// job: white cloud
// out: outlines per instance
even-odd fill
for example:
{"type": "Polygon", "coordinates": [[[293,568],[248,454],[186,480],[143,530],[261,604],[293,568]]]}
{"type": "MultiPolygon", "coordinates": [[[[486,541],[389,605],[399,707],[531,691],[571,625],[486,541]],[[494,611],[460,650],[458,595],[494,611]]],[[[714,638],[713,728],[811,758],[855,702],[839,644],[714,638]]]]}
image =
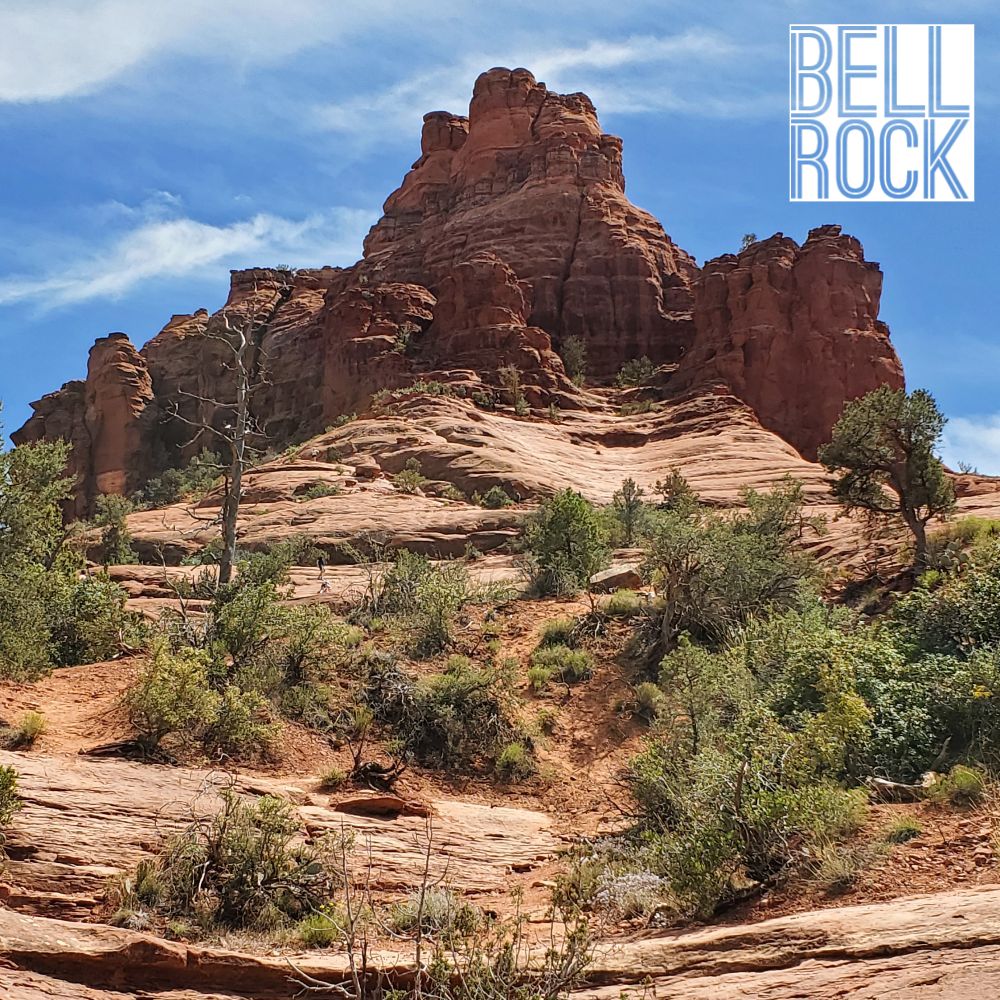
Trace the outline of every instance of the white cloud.
{"type": "MultiPolygon", "coordinates": [[[[239,65],[274,62],[314,45],[346,43],[360,31],[390,20],[397,9],[392,0],[284,0],[278,5],[269,0],[97,0],[0,0],[0,102],[46,101],[94,93],[126,73],[160,56],[176,53],[231,61],[239,65]]],[[[458,0],[435,0],[411,31],[416,32],[450,12],[458,0]]]]}
{"type": "Polygon", "coordinates": [[[735,74],[755,49],[734,42],[720,32],[697,29],[670,36],[635,35],[618,41],[593,41],[577,47],[527,48],[511,43],[505,49],[482,50],[440,69],[419,73],[387,88],[313,108],[313,122],[318,128],[347,133],[360,138],[378,138],[390,128],[412,130],[425,111],[436,108],[460,112],[468,107],[471,82],[485,68],[499,65],[524,66],[553,89],[564,92],[583,87],[602,113],[635,113],[655,111],[670,111],[720,117],[761,113],[761,104],[747,80],[743,81],[744,98],[723,100],[712,94],[712,82],[725,73],[735,74]],[[607,79],[605,75],[625,71],[640,75],[627,84],[607,79]],[[674,80],[674,87],[667,86],[664,80],[674,80]]]}
{"type": "Polygon", "coordinates": [[[116,299],[144,282],[157,279],[197,276],[204,268],[223,266],[236,267],[269,262],[299,266],[354,262],[360,254],[362,238],[376,217],[374,212],[341,208],[295,221],[264,213],[220,227],[188,218],[162,218],[158,211],[98,252],[40,276],[11,277],[0,281],[0,306],[32,302],[44,310],[94,299],[116,299]]]}
{"type": "Polygon", "coordinates": [[[943,459],[952,468],[957,469],[960,462],[967,463],[983,474],[1000,475],[1000,413],[990,415],[950,418],[945,428],[942,452],[943,459]]]}

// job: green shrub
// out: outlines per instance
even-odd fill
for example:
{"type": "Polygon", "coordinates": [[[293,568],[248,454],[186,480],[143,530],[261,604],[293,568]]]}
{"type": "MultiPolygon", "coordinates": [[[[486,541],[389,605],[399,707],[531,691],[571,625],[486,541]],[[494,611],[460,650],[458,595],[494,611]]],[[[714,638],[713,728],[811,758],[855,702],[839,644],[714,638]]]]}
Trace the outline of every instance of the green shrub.
{"type": "Polygon", "coordinates": [[[343,940],[349,923],[345,914],[335,907],[327,904],[315,912],[308,914],[300,920],[295,929],[298,942],[306,949],[326,949],[343,940]]]}
{"type": "Polygon", "coordinates": [[[209,686],[207,654],[190,648],[172,652],[165,642],[157,642],[136,681],[123,695],[123,707],[138,739],[147,751],[154,751],[165,737],[177,733],[186,733],[200,738],[217,717],[220,697],[209,686]]]}
{"type": "Polygon", "coordinates": [[[2,848],[5,841],[3,831],[12,821],[16,812],[22,808],[22,801],[18,792],[18,773],[11,767],[0,764],[0,858],[2,858],[2,848]]]}
{"type": "Polygon", "coordinates": [[[561,344],[560,355],[568,376],[578,386],[583,384],[587,368],[587,354],[585,341],[581,337],[573,335],[566,338],[561,344]]]}
{"type": "Polygon", "coordinates": [[[531,654],[531,668],[543,668],[566,683],[576,683],[587,679],[593,674],[593,659],[586,650],[575,650],[562,645],[540,646],[531,654]]]}
{"type": "Polygon", "coordinates": [[[911,816],[905,816],[896,820],[885,830],[884,837],[886,842],[894,844],[902,844],[918,837],[923,831],[923,827],[919,820],[911,816]]]}
{"type": "Polygon", "coordinates": [[[852,887],[866,870],[881,857],[885,850],[885,844],[823,844],[815,848],[808,877],[809,881],[831,894],[841,893],[852,887]]]}
{"type": "Polygon", "coordinates": [[[639,594],[635,590],[619,589],[609,597],[603,606],[604,612],[612,617],[621,618],[631,618],[639,614],[643,605],[639,594]]]}
{"type": "Polygon", "coordinates": [[[300,495],[303,500],[308,501],[326,497],[339,495],[341,492],[341,488],[338,484],[325,482],[317,482],[312,484],[304,491],[300,495]]]}
{"type": "Polygon", "coordinates": [[[221,696],[217,701],[215,714],[203,737],[207,749],[225,757],[244,758],[256,756],[266,756],[270,753],[279,734],[280,727],[272,717],[268,703],[257,691],[245,691],[236,685],[231,684],[224,687],[221,696]]]}
{"type": "Polygon", "coordinates": [[[654,401],[648,399],[623,403],[619,408],[618,415],[624,417],[644,414],[654,412],[657,407],[654,401]]]}
{"type": "Polygon", "coordinates": [[[416,931],[418,927],[423,934],[441,938],[445,941],[470,934],[476,929],[482,918],[477,907],[460,899],[449,889],[432,886],[411,892],[405,901],[393,907],[389,917],[392,930],[399,934],[416,931]]]}
{"type": "Polygon", "coordinates": [[[546,736],[550,736],[554,734],[558,726],[558,714],[554,709],[544,707],[539,709],[536,715],[536,721],[539,731],[546,736]]]}
{"type": "Polygon", "coordinates": [[[535,588],[542,594],[569,595],[587,587],[591,576],[608,565],[608,552],[600,513],[578,493],[568,489],[541,503],[539,510],[527,518],[523,539],[528,555],[528,566],[535,588]]]}
{"type": "Polygon", "coordinates": [[[495,761],[505,746],[518,739],[519,729],[514,720],[515,704],[511,677],[504,671],[470,668],[460,664],[444,673],[425,676],[413,681],[390,660],[380,658],[369,663],[364,698],[376,721],[390,727],[405,756],[412,756],[422,763],[446,768],[465,767],[484,759],[495,761]]]}
{"type": "Polygon", "coordinates": [[[403,470],[393,475],[392,480],[394,486],[403,493],[410,494],[416,494],[421,488],[427,484],[428,480],[422,473],[420,463],[416,458],[409,458],[403,470]]]}
{"type": "Polygon", "coordinates": [[[102,574],[66,583],[57,594],[50,590],[51,640],[53,661],[59,665],[74,665],[110,659],[125,650],[141,648],[148,641],[150,628],[143,616],[126,611],[127,592],[102,574]]]}
{"type": "Polygon", "coordinates": [[[656,649],[662,656],[685,631],[698,641],[719,644],[734,630],[754,619],[783,609],[801,606],[813,586],[816,566],[795,547],[801,528],[802,485],[789,481],[768,494],[744,493],[748,512],[734,517],[722,516],[688,504],[657,512],[651,526],[642,573],[653,582],[660,599],[658,616],[650,619],[656,649]]]}
{"type": "Polygon", "coordinates": [[[489,509],[501,509],[509,507],[513,505],[514,501],[501,486],[496,485],[491,487],[482,495],[476,494],[473,497],[473,501],[482,507],[489,509]]]}
{"type": "Polygon", "coordinates": [[[657,368],[648,357],[644,356],[638,359],[631,359],[625,362],[615,378],[616,385],[620,387],[637,386],[651,379],[657,368]]]}
{"type": "MultiPolygon", "coordinates": [[[[171,838],[154,861],[139,862],[146,867],[131,880],[136,894],[141,883],[147,886],[149,906],[170,917],[193,917],[201,927],[245,928],[263,931],[298,922],[308,914],[322,908],[339,884],[321,852],[302,843],[300,824],[289,802],[267,795],[253,802],[227,790],[223,792],[221,810],[209,820],[194,823],[185,831],[171,838]]],[[[118,907],[129,901],[119,892],[118,907]]]]}
{"type": "Polygon", "coordinates": [[[205,448],[182,469],[167,469],[159,476],[149,480],[143,488],[136,496],[137,501],[143,506],[160,507],[175,503],[185,498],[197,499],[208,493],[220,479],[223,468],[222,460],[218,455],[205,448]]]}
{"type": "Polygon", "coordinates": [[[645,492],[632,478],[627,478],[613,495],[611,509],[617,523],[618,534],[623,545],[630,546],[635,544],[647,521],[647,506],[643,499],[645,492]]]}
{"type": "Polygon", "coordinates": [[[495,770],[499,777],[506,780],[519,780],[529,777],[534,774],[536,769],[535,762],[529,750],[521,743],[516,742],[507,745],[502,749],[495,762],[495,770]]]}
{"type": "Polygon", "coordinates": [[[333,792],[339,790],[347,782],[349,777],[343,769],[334,766],[328,769],[321,777],[319,782],[321,790],[328,792],[333,792]]]}
{"type": "Polygon", "coordinates": [[[931,800],[939,803],[964,808],[979,804],[985,796],[988,786],[987,778],[983,772],[977,769],[957,764],[945,777],[931,786],[931,800]]]}
{"type": "Polygon", "coordinates": [[[46,728],[45,718],[41,713],[29,710],[25,712],[14,726],[8,727],[0,731],[0,745],[11,750],[27,749],[33,746],[38,737],[44,733],[46,728]]]}
{"type": "Polygon", "coordinates": [[[442,651],[452,644],[455,622],[460,612],[470,604],[506,598],[508,592],[505,586],[474,586],[465,565],[458,560],[435,565],[424,556],[404,550],[393,553],[392,564],[381,577],[373,573],[368,590],[352,613],[352,618],[369,623],[388,617],[396,619],[408,629],[410,651],[416,656],[430,656],[442,651]]]}
{"type": "Polygon", "coordinates": [[[551,619],[544,623],[540,631],[539,646],[547,646],[562,645],[571,647],[575,645],[575,637],[579,619],[569,616],[551,619]]]}
{"type": "Polygon", "coordinates": [[[667,705],[667,698],[656,684],[648,681],[638,684],[635,690],[636,708],[638,714],[645,719],[651,721],[656,719],[667,705]]]}
{"type": "Polygon", "coordinates": [[[555,671],[549,666],[536,665],[530,667],[527,673],[528,680],[533,690],[537,693],[545,689],[548,685],[555,671]]]}
{"type": "Polygon", "coordinates": [[[97,497],[95,503],[96,512],[95,523],[101,530],[100,558],[105,566],[133,563],[137,557],[131,546],[131,538],[126,517],[136,509],[132,501],[125,497],[111,494],[101,495],[97,497]]]}

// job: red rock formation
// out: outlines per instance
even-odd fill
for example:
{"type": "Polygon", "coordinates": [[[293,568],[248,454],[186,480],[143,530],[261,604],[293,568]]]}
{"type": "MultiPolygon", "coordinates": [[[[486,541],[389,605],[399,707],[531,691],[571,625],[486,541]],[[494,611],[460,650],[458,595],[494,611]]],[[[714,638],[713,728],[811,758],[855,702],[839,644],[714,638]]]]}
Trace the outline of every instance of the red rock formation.
{"type": "Polygon", "coordinates": [[[670,241],[659,222],[627,201],[621,163],[621,139],[601,133],[593,103],[583,94],[559,95],[548,90],[526,70],[491,69],[477,79],[468,120],[438,111],[425,116],[421,157],[384,205],[384,215],[365,241],[365,265],[378,267],[398,280],[417,281],[434,290],[456,264],[483,250],[495,253],[533,288],[530,324],[543,329],[558,342],[575,334],[586,341],[592,375],[612,375],[627,358],[647,355],[657,362],[675,360],[692,340],[690,284],[697,273],[693,259],[670,241]]]}
{"type": "Polygon", "coordinates": [[[13,436],[15,443],[44,439],[64,438],[73,445],[67,472],[77,481],[71,515],[80,516],[87,512],[96,494],[128,494],[139,488],[156,470],[159,457],[155,449],[158,413],[147,364],[123,333],[114,333],[96,342],[90,353],[86,382],[73,382],[34,405],[35,413],[25,426],[13,436]]]}
{"type": "Polygon", "coordinates": [[[589,375],[606,379],[627,360],[645,355],[658,363],[681,362],[665,389],[682,395],[701,382],[722,383],[757,411],[760,421],[810,456],[827,436],[845,401],[883,383],[901,385],[901,370],[877,315],[881,273],[865,260],[859,243],[831,226],[813,232],[803,248],[780,236],[711,262],[700,275],[691,257],[673,244],[658,222],[625,198],[620,139],[602,133],[589,97],[554,94],[525,70],[492,69],[477,79],[468,118],[437,111],[425,116],[420,155],[365,240],[364,258],[352,267],[297,271],[257,269],[233,272],[230,296],[222,310],[174,317],[138,354],[120,334],[98,344],[86,384],[72,383],[41,401],[17,440],[64,437],[74,444],[73,470],[79,481],[76,514],[88,509],[95,491],[129,489],[146,475],[212,444],[211,435],[192,441],[191,422],[220,425],[233,394],[227,349],[219,339],[229,325],[252,323],[268,385],[256,397],[259,418],[276,446],[317,434],[345,413],[364,410],[375,392],[424,379],[446,381],[470,392],[498,385],[501,366],[516,366],[531,407],[581,408],[585,398],[568,380],[555,350],[571,335],[586,342],[589,375]]]}
{"type": "Polygon", "coordinates": [[[883,277],[877,263],[866,261],[860,242],[834,225],[813,229],[802,246],[780,233],[735,255],[728,254],[707,262],[695,287],[696,341],[682,362],[674,382],[680,388],[711,380],[721,381],[755,410],[762,424],[783,437],[811,459],[826,441],[846,402],[885,384],[900,388],[904,382],[902,368],[889,339],[888,327],[877,318],[883,277]]]}

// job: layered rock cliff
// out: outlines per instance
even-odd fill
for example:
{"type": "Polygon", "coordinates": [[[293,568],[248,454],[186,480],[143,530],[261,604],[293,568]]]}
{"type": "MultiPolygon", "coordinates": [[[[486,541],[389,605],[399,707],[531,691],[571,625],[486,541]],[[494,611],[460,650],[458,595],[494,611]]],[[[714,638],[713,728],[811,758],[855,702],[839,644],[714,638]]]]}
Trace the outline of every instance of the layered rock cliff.
{"type": "Polygon", "coordinates": [[[235,325],[251,330],[267,385],[256,397],[257,418],[277,446],[319,433],[340,415],[365,409],[376,391],[434,378],[469,392],[499,387],[501,367],[516,367],[531,407],[582,408],[588,401],[567,377],[558,353],[572,336],[585,343],[589,378],[608,379],[628,360],[645,355],[662,367],[660,391],[667,396],[721,383],[755,410],[760,422],[812,457],[847,400],[883,383],[902,385],[902,372],[878,313],[881,274],[855,240],[830,227],[814,231],[802,247],[780,234],[739,254],[717,258],[700,270],[651,215],[633,206],[625,196],[620,139],[603,133],[589,97],[552,93],[526,70],[492,69],[477,79],[467,117],[436,111],[425,116],[419,158],[387,202],[355,266],[295,271],[255,269],[233,273],[229,298],[221,311],[176,316],[139,352],[119,333],[94,345],[86,382],[72,382],[40,401],[15,442],[64,437],[74,445],[72,467],[78,486],[73,514],[87,512],[97,492],[128,492],[167,464],[178,464],[211,440],[193,438],[192,425],[225,423],[232,394],[225,339],[235,325]]]}
{"type": "Polygon", "coordinates": [[[695,285],[696,342],[683,360],[674,382],[679,389],[717,378],[754,409],[763,425],[781,435],[807,457],[815,458],[818,447],[826,441],[846,402],[887,383],[895,388],[903,386],[903,369],[890,342],[888,327],[878,319],[883,274],[876,263],[866,261],[859,240],[841,233],[840,226],[830,225],[812,230],[802,246],[780,233],[748,247],[738,255],[727,254],[706,263],[695,285]]]}

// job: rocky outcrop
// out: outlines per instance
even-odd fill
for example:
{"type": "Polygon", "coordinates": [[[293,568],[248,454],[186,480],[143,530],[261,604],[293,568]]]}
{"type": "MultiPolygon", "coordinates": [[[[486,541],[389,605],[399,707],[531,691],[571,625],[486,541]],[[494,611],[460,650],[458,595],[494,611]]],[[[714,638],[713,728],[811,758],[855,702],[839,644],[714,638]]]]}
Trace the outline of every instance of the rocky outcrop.
{"type": "Polygon", "coordinates": [[[621,139],[602,133],[594,106],[585,94],[554,94],[524,69],[496,69],[483,73],[476,82],[467,120],[440,111],[425,116],[421,155],[400,186],[385,202],[383,217],[365,240],[365,262],[403,280],[416,280],[436,288],[458,263],[485,249],[497,255],[533,288],[530,323],[547,331],[557,344],[574,334],[586,342],[591,374],[612,375],[627,358],[647,355],[657,362],[675,360],[692,340],[690,285],[697,273],[693,258],[674,245],[655,218],[632,205],[625,196],[621,139]]]}
{"type": "Polygon", "coordinates": [[[35,413],[25,426],[11,437],[16,443],[63,438],[72,445],[68,473],[76,482],[69,514],[81,517],[89,510],[94,497],[99,494],[127,494],[139,488],[157,469],[162,458],[157,444],[159,411],[154,396],[151,377],[146,362],[123,333],[114,333],[98,340],[91,350],[86,381],[68,383],[60,392],[47,396],[34,406],[35,413]]]}
{"type": "Polygon", "coordinates": [[[721,381],[754,409],[760,421],[811,458],[826,440],[845,403],[884,384],[902,388],[904,372],[889,339],[888,327],[877,318],[883,278],[877,263],[866,261],[859,240],[841,233],[840,226],[826,226],[812,230],[802,246],[780,233],[739,253],[719,257],[706,263],[695,286],[696,341],[682,362],[675,382],[680,388],[711,380],[721,381]]]}
{"type": "Polygon", "coordinates": [[[585,94],[556,95],[524,69],[494,69],[477,78],[467,117],[440,111],[425,115],[419,156],[365,240],[363,258],[351,267],[294,271],[260,268],[234,272],[227,304],[219,311],[176,316],[139,352],[118,333],[96,344],[86,383],[73,382],[35,404],[35,414],[15,440],[66,438],[72,443],[77,492],[71,514],[87,513],[97,491],[127,492],[167,464],[182,464],[213,439],[193,427],[220,427],[230,420],[233,391],[226,338],[243,329],[252,337],[263,385],[255,395],[256,416],[272,447],[317,436],[344,414],[366,410],[376,392],[422,381],[447,383],[460,394],[512,403],[514,394],[501,390],[501,368],[517,368],[524,398],[536,414],[554,403],[562,411],[601,407],[568,380],[559,353],[572,336],[586,346],[588,377],[607,381],[627,360],[646,356],[660,366],[660,395],[678,399],[718,386],[750,405],[760,422],[812,458],[847,400],[881,384],[901,385],[901,370],[878,314],[881,272],[864,258],[860,243],[831,226],[813,231],[803,247],[780,235],[709,263],[701,272],[652,216],[631,204],[625,195],[621,140],[601,131],[594,106],[585,94]]]}

